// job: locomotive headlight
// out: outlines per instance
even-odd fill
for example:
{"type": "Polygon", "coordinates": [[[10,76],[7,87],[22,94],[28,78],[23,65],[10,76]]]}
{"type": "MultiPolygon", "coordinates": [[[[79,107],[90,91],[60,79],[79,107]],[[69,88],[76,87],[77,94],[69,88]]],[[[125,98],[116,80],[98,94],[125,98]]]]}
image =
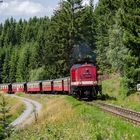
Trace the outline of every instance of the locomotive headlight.
{"type": "Polygon", "coordinates": [[[97,84],[97,81],[93,81],[93,84],[97,84]]]}

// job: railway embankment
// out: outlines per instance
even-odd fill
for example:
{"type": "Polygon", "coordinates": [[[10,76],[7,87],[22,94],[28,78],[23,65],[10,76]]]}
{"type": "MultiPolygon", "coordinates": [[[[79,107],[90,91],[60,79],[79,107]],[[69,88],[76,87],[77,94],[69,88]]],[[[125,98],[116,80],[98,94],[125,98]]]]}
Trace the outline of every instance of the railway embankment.
{"type": "Polygon", "coordinates": [[[42,111],[39,117],[37,122],[34,122],[27,127],[26,127],[21,131],[12,134],[10,138],[10,140],[17,140],[23,137],[25,139],[30,139],[34,140],[39,139],[48,139],[52,140],[56,139],[71,140],[69,139],[75,140],[79,139],[82,140],[107,139],[112,140],[125,139],[125,140],[132,139],[130,140],[140,139],[140,131],[139,127],[135,126],[134,127],[131,123],[124,121],[124,120],[110,114],[102,111],[95,106],[90,106],[86,104],[82,101],[79,101],[73,98],[74,97],[59,95],[22,95],[24,96],[31,99],[35,100],[41,103],[42,105],[42,111]]]}
{"type": "Polygon", "coordinates": [[[110,76],[110,79],[106,80],[103,81],[102,84],[103,93],[106,97],[105,103],[106,102],[117,105],[121,106],[125,108],[131,109],[137,111],[139,111],[140,113],[140,95],[136,92],[129,95],[127,95],[125,94],[125,90],[122,85],[121,83],[122,79],[119,75],[114,75],[110,76]]]}

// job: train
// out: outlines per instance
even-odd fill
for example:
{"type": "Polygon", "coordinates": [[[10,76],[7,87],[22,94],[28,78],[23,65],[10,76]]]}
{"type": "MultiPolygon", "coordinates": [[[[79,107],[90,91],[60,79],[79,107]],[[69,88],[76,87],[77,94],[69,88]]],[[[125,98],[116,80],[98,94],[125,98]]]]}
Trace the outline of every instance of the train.
{"type": "Polygon", "coordinates": [[[84,98],[93,99],[97,98],[98,93],[102,94],[101,93],[101,85],[99,85],[98,80],[97,68],[95,64],[85,62],[87,63],[79,64],[73,64],[71,68],[70,69],[70,75],[71,76],[62,78],[49,80],[44,80],[28,82],[14,83],[10,83],[0,84],[0,91],[6,93],[12,93],[23,92],[28,94],[32,93],[36,94],[37,93],[48,93],[57,94],[55,93],[61,94],[72,95],[80,99],[84,98]]]}

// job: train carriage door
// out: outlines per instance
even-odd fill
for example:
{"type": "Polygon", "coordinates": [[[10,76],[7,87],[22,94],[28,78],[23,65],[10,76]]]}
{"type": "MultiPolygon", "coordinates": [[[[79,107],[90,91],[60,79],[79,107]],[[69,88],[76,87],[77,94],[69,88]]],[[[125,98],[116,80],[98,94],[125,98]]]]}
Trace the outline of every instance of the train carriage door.
{"type": "Polygon", "coordinates": [[[39,83],[40,91],[41,93],[42,91],[42,82],[39,83]]]}
{"type": "Polygon", "coordinates": [[[24,92],[27,93],[27,83],[22,84],[24,85],[24,92]]]}
{"type": "Polygon", "coordinates": [[[12,84],[9,84],[7,88],[8,88],[8,93],[11,94],[12,92],[12,84]]]}
{"type": "Polygon", "coordinates": [[[62,80],[62,91],[64,91],[64,80],[62,80]]]}
{"type": "Polygon", "coordinates": [[[51,92],[55,91],[54,90],[54,83],[55,82],[51,81],[51,92]]]}

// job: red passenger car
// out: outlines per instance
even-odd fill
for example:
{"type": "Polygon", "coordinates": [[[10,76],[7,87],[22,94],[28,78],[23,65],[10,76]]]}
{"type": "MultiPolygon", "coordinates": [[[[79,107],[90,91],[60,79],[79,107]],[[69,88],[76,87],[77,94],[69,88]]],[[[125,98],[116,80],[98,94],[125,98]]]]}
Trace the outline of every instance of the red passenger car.
{"type": "Polygon", "coordinates": [[[35,93],[42,92],[42,82],[40,81],[36,81],[34,82],[28,82],[27,85],[27,92],[30,93],[35,93]]]}
{"type": "Polygon", "coordinates": [[[70,90],[70,78],[68,77],[64,78],[62,78],[53,80],[53,91],[56,92],[60,92],[62,95],[63,92],[68,93],[70,90]]]}
{"type": "Polygon", "coordinates": [[[0,84],[0,91],[1,91],[5,93],[12,93],[12,84],[10,83],[6,83],[8,84],[0,84]]]}
{"type": "Polygon", "coordinates": [[[87,97],[91,99],[96,97],[98,92],[97,77],[97,70],[95,65],[93,64],[77,64],[73,65],[70,71],[71,83],[71,93],[76,95],[80,98],[82,98],[87,97]]]}
{"type": "Polygon", "coordinates": [[[49,92],[53,91],[53,81],[51,80],[44,80],[46,81],[42,81],[42,91],[45,92],[49,92]]]}
{"type": "Polygon", "coordinates": [[[53,90],[54,92],[58,92],[63,91],[63,80],[61,79],[57,79],[53,80],[53,90]]]}
{"type": "Polygon", "coordinates": [[[70,79],[71,78],[68,77],[64,78],[62,82],[63,82],[63,91],[65,92],[69,92],[70,90],[70,79]]]}
{"type": "Polygon", "coordinates": [[[12,86],[12,91],[13,93],[20,92],[27,92],[27,85],[24,81],[24,83],[13,83],[12,86]]]}

